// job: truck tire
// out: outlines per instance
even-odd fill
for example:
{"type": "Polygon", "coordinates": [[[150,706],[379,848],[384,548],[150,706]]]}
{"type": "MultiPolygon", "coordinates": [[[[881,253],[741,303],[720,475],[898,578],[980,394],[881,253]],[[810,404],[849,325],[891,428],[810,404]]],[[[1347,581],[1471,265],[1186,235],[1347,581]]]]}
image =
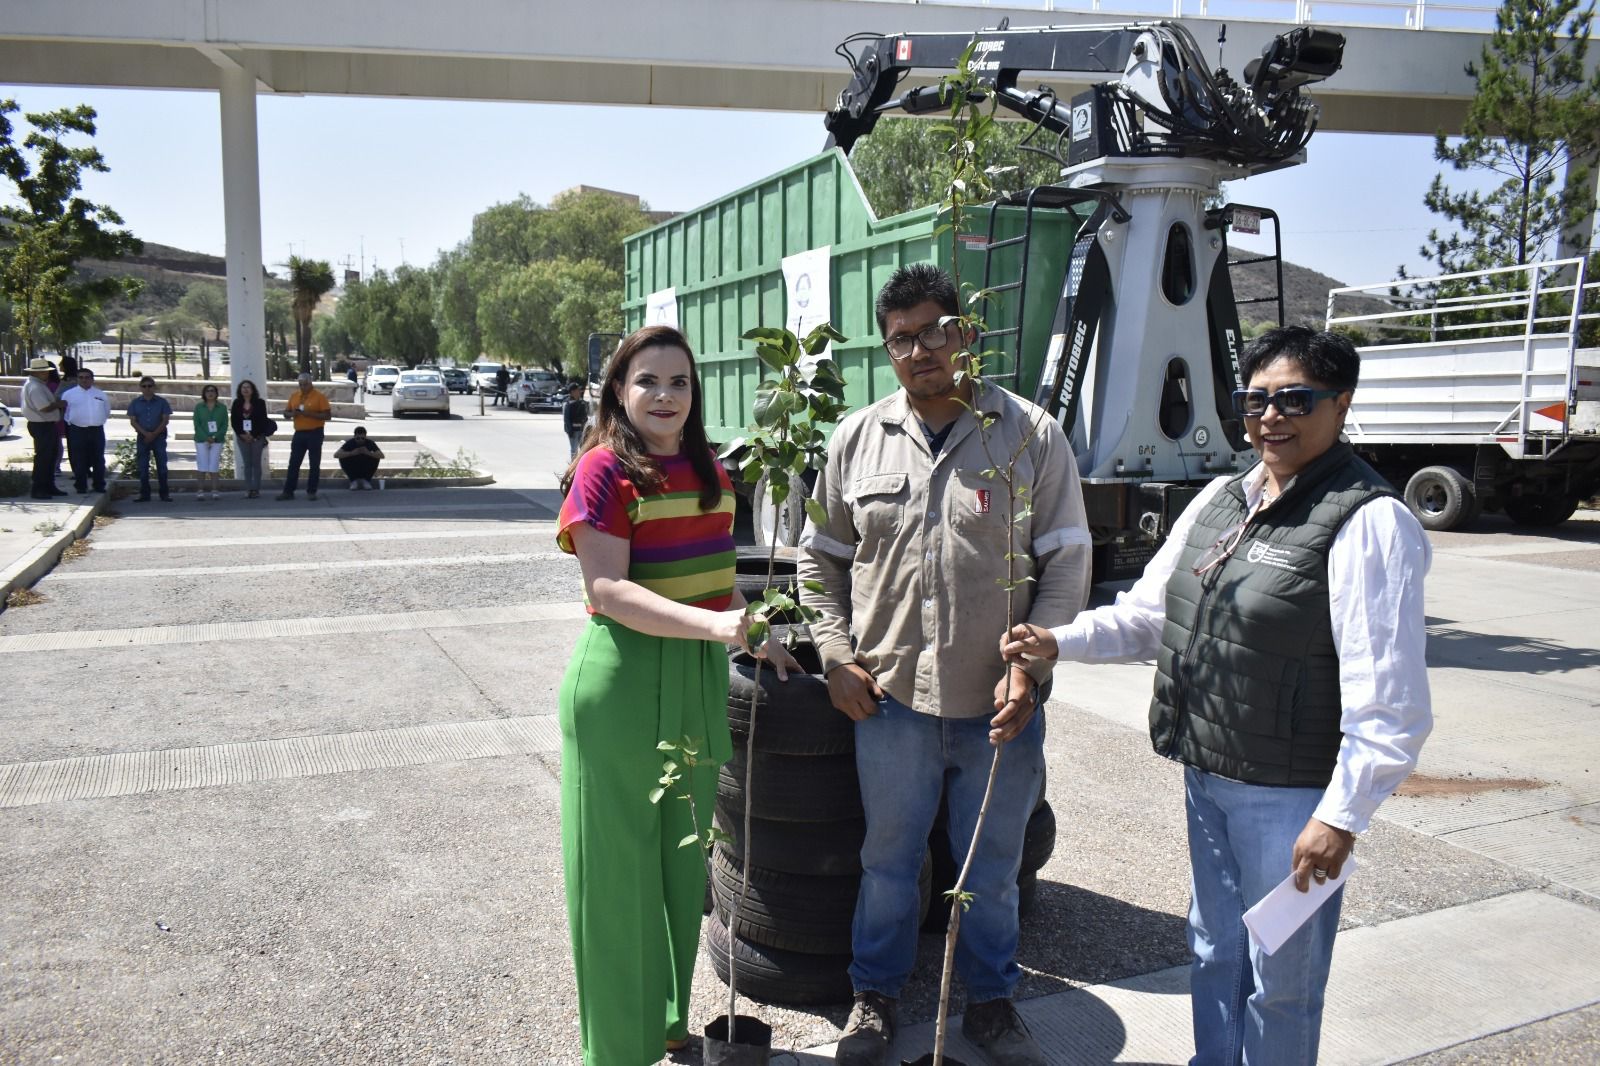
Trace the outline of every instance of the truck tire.
{"type": "MultiPolygon", "coordinates": [[[[770,547],[737,547],[735,586],[749,604],[759,601],[770,586],[784,592],[797,589],[797,557],[795,548],[779,546],[774,556],[769,559],[770,547]],[[772,576],[769,587],[768,573],[770,568],[772,576]]],[[[801,620],[795,612],[781,612],[768,617],[773,624],[798,624],[801,620]]]]}
{"type": "Polygon", "coordinates": [[[1576,497],[1558,494],[1540,494],[1511,497],[1505,501],[1504,508],[1507,515],[1518,525],[1534,528],[1548,528],[1561,524],[1575,512],[1578,502],[1576,497]]]}
{"type": "MultiPolygon", "coordinates": [[[[755,737],[755,750],[760,753],[796,756],[846,755],[854,752],[854,723],[832,706],[814,647],[808,642],[798,642],[792,652],[807,672],[780,682],[771,666],[763,663],[760,672],[761,693],[755,737]]],[[[756,659],[741,652],[730,659],[728,722],[736,747],[743,748],[748,735],[756,678],[756,659]]]]}
{"type": "Polygon", "coordinates": [[[725,923],[715,915],[705,923],[706,948],[716,975],[725,983],[729,981],[730,956],[738,962],[738,989],[759,1002],[804,1005],[843,1003],[852,1000],[853,990],[848,971],[852,958],[849,953],[829,955],[807,954],[762,946],[731,936],[725,923]]]}
{"type": "Polygon", "coordinates": [[[756,485],[751,497],[752,525],[756,543],[763,547],[775,542],[781,546],[794,547],[798,545],[805,521],[804,501],[806,488],[803,479],[797,477],[792,480],[794,487],[780,508],[775,508],[771,502],[767,475],[763,475],[756,485]]]}
{"type": "MultiPolygon", "coordinates": [[[[752,817],[751,861],[756,866],[794,874],[828,876],[860,876],[860,849],[865,839],[865,819],[857,818],[821,823],[770,821],[752,817]]],[[[737,854],[744,854],[742,809],[734,811],[719,798],[716,804],[714,825],[732,838],[731,849],[737,854]]]]}
{"type": "Polygon", "coordinates": [[[1425,529],[1432,531],[1450,531],[1458,528],[1470,521],[1476,509],[1474,487],[1467,478],[1454,468],[1443,466],[1430,466],[1417,471],[1407,482],[1404,493],[1405,502],[1417,517],[1425,529]]]}
{"type": "MultiPolygon", "coordinates": [[[[751,814],[765,821],[823,823],[862,817],[862,804],[854,754],[803,756],[774,754],[756,751],[753,770],[755,802],[751,814]]],[[[719,771],[717,790],[718,804],[733,816],[742,819],[744,813],[746,761],[743,750],[736,748],[731,759],[719,771]]],[[[762,733],[758,722],[757,737],[762,733]]]]}

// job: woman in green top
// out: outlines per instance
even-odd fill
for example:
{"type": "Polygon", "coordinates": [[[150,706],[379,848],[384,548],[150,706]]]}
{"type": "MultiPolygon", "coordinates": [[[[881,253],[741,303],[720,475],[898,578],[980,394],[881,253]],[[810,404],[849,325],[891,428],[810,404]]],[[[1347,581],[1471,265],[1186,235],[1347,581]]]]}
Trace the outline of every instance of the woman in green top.
{"type": "Polygon", "coordinates": [[[196,460],[199,484],[197,499],[207,499],[206,488],[208,476],[210,480],[210,499],[219,499],[218,482],[221,454],[226,439],[229,420],[229,410],[219,402],[217,387],[208,384],[203,390],[200,403],[194,408],[193,417],[196,446],[196,460]]]}

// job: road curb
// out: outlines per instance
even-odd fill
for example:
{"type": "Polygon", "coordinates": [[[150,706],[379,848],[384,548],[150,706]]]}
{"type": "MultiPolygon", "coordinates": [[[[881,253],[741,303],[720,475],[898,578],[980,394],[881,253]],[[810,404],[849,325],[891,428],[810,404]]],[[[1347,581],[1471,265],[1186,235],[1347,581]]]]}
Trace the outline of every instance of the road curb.
{"type": "Polygon", "coordinates": [[[0,612],[4,609],[5,602],[13,590],[30,587],[54,567],[67,547],[85,536],[92,527],[94,519],[109,503],[109,493],[101,492],[92,504],[77,505],[63,528],[0,571],[0,612]]]}

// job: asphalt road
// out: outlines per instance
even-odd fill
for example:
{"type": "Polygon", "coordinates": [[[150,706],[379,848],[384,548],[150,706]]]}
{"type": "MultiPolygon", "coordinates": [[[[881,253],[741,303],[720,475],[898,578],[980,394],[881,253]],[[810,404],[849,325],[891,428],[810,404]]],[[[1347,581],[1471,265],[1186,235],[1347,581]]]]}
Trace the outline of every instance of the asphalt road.
{"type": "MultiPolygon", "coordinates": [[[[458,395],[451,419],[406,419],[402,428],[444,456],[464,447],[498,480],[494,487],[325,494],[317,501],[181,501],[154,512],[128,505],[38,588],[45,602],[0,613],[0,651],[8,678],[0,726],[0,1062],[577,1063],[576,1019],[560,882],[555,694],[581,619],[577,566],[554,550],[555,483],[568,449],[557,416],[479,407],[458,395]]],[[[1367,871],[1348,893],[1345,925],[1371,926],[1521,891],[1545,892],[1595,908],[1596,713],[1600,708],[1600,522],[1574,522],[1554,536],[1530,536],[1491,519],[1469,533],[1438,537],[1429,601],[1438,728],[1424,758],[1428,787],[1396,799],[1362,845],[1367,871]]],[[[1150,754],[1138,723],[1149,688],[1147,666],[1061,674],[1047,742],[1049,793],[1062,832],[1020,949],[1026,998],[1159,970],[1181,962],[1187,886],[1176,770],[1150,754]]],[[[1429,1063],[1597,1061],[1600,1019],[1592,1008],[1423,1057],[1429,1063]]],[[[834,1039],[845,1010],[760,1008],[785,1048],[805,1048],[834,1039]]],[[[903,1009],[909,1023],[932,1015],[937,959],[928,940],[903,1009]]],[[[719,1010],[722,990],[701,958],[695,1028],[719,1010]]],[[[369,427],[389,430],[386,400],[371,398],[369,427]]]]}

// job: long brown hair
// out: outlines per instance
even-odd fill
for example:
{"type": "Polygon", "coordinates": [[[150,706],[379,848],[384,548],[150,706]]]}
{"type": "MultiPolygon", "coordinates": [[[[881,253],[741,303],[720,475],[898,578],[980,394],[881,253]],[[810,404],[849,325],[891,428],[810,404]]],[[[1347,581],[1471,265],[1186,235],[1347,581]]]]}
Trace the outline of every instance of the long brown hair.
{"type": "Polygon", "coordinates": [[[723,491],[703,421],[702,391],[693,352],[683,334],[674,327],[660,325],[643,327],[624,339],[609,359],[603,372],[596,423],[587,433],[577,453],[561,479],[563,495],[570,490],[578,462],[587,451],[602,446],[613,451],[630,481],[643,493],[658,488],[666,479],[660,462],[650,454],[636,427],[632,425],[618,396],[619,387],[624,385],[633,356],[646,349],[656,347],[676,347],[686,354],[690,368],[691,406],[682,433],[682,447],[701,484],[700,503],[702,511],[709,511],[719,503],[723,491]]]}

